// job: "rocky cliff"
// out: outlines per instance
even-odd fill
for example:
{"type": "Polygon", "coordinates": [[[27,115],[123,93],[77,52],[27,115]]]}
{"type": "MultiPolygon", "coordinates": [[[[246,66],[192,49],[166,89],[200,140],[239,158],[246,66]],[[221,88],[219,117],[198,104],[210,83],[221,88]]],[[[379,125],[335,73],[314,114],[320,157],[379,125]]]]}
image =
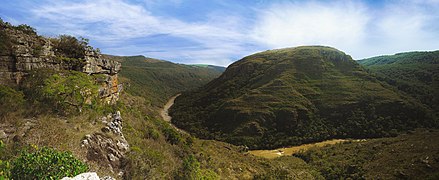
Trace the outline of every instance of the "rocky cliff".
{"type": "Polygon", "coordinates": [[[0,19],[0,111],[0,134],[0,142],[20,144],[50,145],[56,147],[60,144],[71,144],[68,149],[76,151],[75,155],[81,157],[95,168],[91,170],[98,170],[120,176],[124,175],[123,162],[130,147],[122,132],[122,117],[120,112],[113,108],[111,113],[100,119],[102,123],[88,122],[96,117],[83,118],[82,107],[88,107],[90,114],[98,113],[105,108],[109,109],[118,101],[122,86],[118,81],[118,74],[121,69],[121,63],[103,57],[98,50],[88,45],[88,40],[82,38],[78,39],[72,36],[62,35],[56,38],[50,38],[39,36],[32,27],[25,25],[14,26],[0,19]],[[10,115],[12,111],[20,111],[12,108],[3,108],[22,101],[20,109],[31,109],[26,113],[10,115]],[[55,113],[59,115],[49,120],[39,115],[55,113]],[[47,142],[33,141],[35,136],[42,137],[49,137],[47,142]],[[71,137],[80,137],[81,147],[78,151],[74,144],[79,144],[79,140],[71,137]],[[13,97],[14,93],[19,94],[16,99],[8,100],[2,97],[13,97]],[[41,112],[33,113],[37,108],[41,108],[41,112]],[[64,139],[58,137],[70,137],[64,139]]]}
{"type": "Polygon", "coordinates": [[[27,74],[31,71],[39,69],[62,70],[74,70],[83,72],[90,75],[95,74],[102,74],[97,80],[100,85],[99,95],[107,104],[112,104],[116,102],[122,87],[118,82],[118,77],[117,75],[121,68],[120,63],[103,58],[99,51],[94,49],[90,46],[88,46],[86,41],[77,41],[74,37],[64,36],[68,40],[76,40],[71,42],[67,41],[67,45],[71,46],[76,42],[80,47],[67,47],[72,49],[77,48],[80,52],[80,56],[73,56],[69,53],[63,52],[61,47],[63,39],[39,37],[34,29],[26,25],[13,26],[6,22],[0,21],[0,84],[14,85],[18,85],[27,74]]]}

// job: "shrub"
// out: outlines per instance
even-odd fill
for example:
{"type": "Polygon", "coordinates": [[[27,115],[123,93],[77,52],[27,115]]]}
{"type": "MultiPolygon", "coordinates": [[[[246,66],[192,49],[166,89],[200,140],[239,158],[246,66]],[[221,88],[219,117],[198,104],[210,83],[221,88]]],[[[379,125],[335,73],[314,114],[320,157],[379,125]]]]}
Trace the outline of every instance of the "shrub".
{"type": "Polygon", "coordinates": [[[61,35],[56,39],[52,39],[52,43],[53,43],[56,50],[57,55],[60,56],[64,56],[64,57],[80,59],[84,58],[85,54],[86,47],[88,46],[88,40],[83,38],[79,40],[75,37],[68,35],[61,35]]]}
{"type": "Polygon", "coordinates": [[[24,32],[26,34],[32,35],[36,35],[36,32],[35,28],[32,27],[26,24],[23,24],[13,27],[17,30],[24,32]]]}
{"type": "Polygon", "coordinates": [[[170,126],[166,126],[168,127],[165,127],[162,131],[166,138],[166,141],[172,144],[180,144],[178,143],[182,142],[182,138],[180,134],[173,128],[170,126]]]}
{"type": "Polygon", "coordinates": [[[12,43],[11,39],[6,32],[7,31],[1,30],[0,31],[0,40],[1,38],[0,45],[0,54],[3,55],[10,55],[12,52],[12,47],[13,43],[12,43]]]}
{"type": "MultiPolygon", "coordinates": [[[[10,176],[10,164],[6,159],[5,161],[2,157],[2,159],[0,159],[0,179],[8,179],[10,176]]],[[[0,153],[3,157],[4,153],[3,152],[5,148],[5,144],[0,139],[0,153]]]]}
{"type": "Polygon", "coordinates": [[[9,87],[2,85],[0,85],[0,108],[0,116],[3,117],[8,113],[17,111],[23,104],[25,102],[23,93],[19,91],[17,91],[9,87]]]}
{"type": "Polygon", "coordinates": [[[202,169],[200,168],[200,164],[194,155],[190,155],[184,160],[183,165],[183,177],[178,178],[178,179],[182,179],[201,180],[208,180],[219,179],[219,176],[214,172],[208,169],[202,169]]]}
{"type": "Polygon", "coordinates": [[[60,152],[56,150],[46,147],[44,147],[32,153],[26,151],[21,154],[18,158],[12,161],[12,165],[11,174],[12,179],[60,179],[67,176],[75,176],[88,170],[88,166],[84,163],[74,157],[71,153],[67,152],[60,152]]]}
{"type": "Polygon", "coordinates": [[[255,175],[254,178],[256,180],[268,180],[285,179],[293,179],[295,178],[291,177],[290,172],[288,170],[280,168],[273,168],[275,169],[270,169],[267,173],[255,175]]]}
{"type": "Polygon", "coordinates": [[[54,102],[57,107],[61,107],[61,109],[65,109],[69,107],[76,107],[79,112],[88,105],[92,105],[92,103],[97,101],[97,88],[93,81],[92,77],[80,72],[75,71],[71,71],[67,74],[54,74],[45,80],[43,90],[45,97],[50,99],[54,102]]]}

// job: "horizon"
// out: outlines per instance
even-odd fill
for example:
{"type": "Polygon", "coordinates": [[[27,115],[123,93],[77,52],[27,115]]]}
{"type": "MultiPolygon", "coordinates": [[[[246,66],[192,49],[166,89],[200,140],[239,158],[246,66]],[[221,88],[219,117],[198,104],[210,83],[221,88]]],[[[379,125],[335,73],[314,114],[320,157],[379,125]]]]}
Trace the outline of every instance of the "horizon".
{"type": "Polygon", "coordinates": [[[133,56],[138,55],[185,64],[203,64],[227,66],[247,55],[267,50],[307,45],[318,45],[334,47],[357,59],[415,51],[435,51],[439,42],[439,4],[439,0],[419,1],[421,0],[385,1],[362,0],[354,1],[267,1],[263,0],[238,2],[227,0],[202,1],[190,0],[172,0],[167,2],[152,0],[114,0],[110,1],[100,0],[80,0],[70,1],[64,0],[53,2],[47,0],[39,1],[26,0],[17,2],[1,0],[0,15],[2,19],[15,25],[26,24],[35,27],[39,35],[53,37],[64,34],[88,38],[91,46],[98,48],[105,54],[124,56],[133,56]]]}

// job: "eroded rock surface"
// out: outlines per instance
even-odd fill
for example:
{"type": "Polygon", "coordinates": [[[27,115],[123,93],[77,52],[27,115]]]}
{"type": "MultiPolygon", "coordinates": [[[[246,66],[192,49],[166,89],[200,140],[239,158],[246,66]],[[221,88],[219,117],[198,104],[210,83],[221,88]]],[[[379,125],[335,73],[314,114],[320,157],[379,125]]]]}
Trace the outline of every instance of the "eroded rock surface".
{"type": "Polygon", "coordinates": [[[116,61],[106,59],[97,51],[90,46],[86,46],[83,53],[84,57],[75,62],[67,60],[63,57],[56,55],[57,50],[53,45],[50,39],[38,35],[34,32],[30,32],[18,29],[6,23],[0,23],[0,37],[2,42],[0,45],[0,85],[9,84],[7,85],[19,84],[22,80],[30,71],[40,69],[48,69],[57,71],[62,70],[71,70],[80,71],[89,74],[102,74],[102,78],[97,79],[100,86],[99,92],[102,99],[109,104],[115,103],[118,99],[122,87],[119,83],[117,74],[121,69],[121,64],[116,61]]]}
{"type": "Polygon", "coordinates": [[[113,172],[118,172],[118,174],[123,174],[122,169],[123,164],[125,155],[129,150],[129,145],[124,136],[122,132],[122,119],[119,111],[115,113],[102,118],[102,123],[104,123],[105,127],[101,129],[101,132],[97,132],[90,135],[86,135],[81,144],[82,147],[87,148],[87,159],[91,161],[95,161],[104,166],[109,166],[113,172]]]}

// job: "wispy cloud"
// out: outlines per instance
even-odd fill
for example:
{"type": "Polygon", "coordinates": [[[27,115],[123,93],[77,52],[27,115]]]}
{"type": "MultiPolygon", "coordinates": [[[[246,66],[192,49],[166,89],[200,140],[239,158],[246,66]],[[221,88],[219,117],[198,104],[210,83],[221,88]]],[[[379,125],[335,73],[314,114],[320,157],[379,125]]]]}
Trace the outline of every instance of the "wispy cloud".
{"type": "Polygon", "coordinates": [[[336,45],[342,45],[345,47],[357,43],[363,39],[365,35],[365,29],[370,18],[367,12],[367,8],[360,3],[347,2],[345,1],[323,3],[325,2],[305,1],[306,2],[286,3],[275,4],[268,8],[260,11],[259,16],[260,21],[256,25],[253,31],[254,37],[256,39],[272,48],[276,48],[288,46],[306,45],[313,44],[320,44],[333,46],[336,45]]]}
{"type": "Polygon", "coordinates": [[[149,56],[157,56],[161,58],[179,59],[189,63],[198,63],[206,61],[215,64],[227,65],[236,59],[230,59],[231,56],[238,55],[237,51],[244,52],[246,48],[241,46],[241,41],[246,39],[246,35],[238,29],[238,26],[231,25],[237,22],[240,17],[229,17],[230,21],[221,21],[227,15],[223,14],[221,19],[218,15],[212,15],[204,22],[185,22],[173,17],[166,17],[156,16],[143,6],[136,4],[127,3],[121,0],[108,1],[104,0],[94,0],[77,3],[71,3],[62,1],[58,1],[44,5],[40,8],[33,10],[34,14],[39,18],[47,19],[56,24],[51,28],[56,28],[59,33],[67,33],[85,36],[100,42],[100,44],[113,43],[111,50],[124,50],[123,52],[139,53],[144,52],[152,47],[134,47],[128,43],[138,38],[142,38],[159,34],[165,34],[168,36],[190,40],[192,44],[199,47],[195,50],[181,50],[177,47],[168,47],[167,51],[157,51],[149,56]],[[128,47],[113,47],[116,45],[128,47]]]}
{"type": "Polygon", "coordinates": [[[344,1],[340,0],[332,1],[233,1],[211,0],[213,1],[179,0],[168,1],[148,0],[62,0],[54,1],[46,0],[37,2],[31,1],[7,2],[2,4],[0,15],[16,22],[31,24],[45,35],[69,34],[89,38],[94,46],[98,47],[105,53],[120,55],[134,55],[138,54],[185,63],[209,63],[219,65],[226,65],[246,55],[267,49],[289,47],[301,45],[329,45],[344,51],[357,59],[371,56],[416,50],[438,50],[439,35],[439,0],[422,1],[418,0],[360,1],[344,1]]]}
{"type": "Polygon", "coordinates": [[[405,51],[422,50],[431,50],[438,49],[439,39],[439,24],[435,23],[439,21],[439,1],[426,1],[422,2],[418,1],[401,1],[404,3],[391,3],[386,5],[378,16],[374,17],[374,21],[370,22],[370,27],[372,28],[368,34],[368,41],[362,43],[361,46],[366,47],[365,51],[369,51],[369,57],[378,54],[386,54],[405,51]],[[370,42],[370,40],[377,41],[375,42],[370,42]],[[369,46],[374,45],[374,48],[369,46]]]}
{"type": "Polygon", "coordinates": [[[255,27],[253,31],[254,37],[261,43],[266,45],[270,48],[275,48],[302,45],[311,45],[315,44],[332,46],[340,49],[350,54],[355,58],[361,58],[385,54],[391,54],[404,51],[423,50],[431,50],[438,49],[439,39],[439,26],[436,22],[439,20],[438,1],[433,0],[429,2],[423,1],[389,1],[383,4],[366,4],[361,1],[333,1],[329,2],[319,1],[293,2],[274,4],[266,9],[261,10],[259,17],[260,21],[255,27]]]}

